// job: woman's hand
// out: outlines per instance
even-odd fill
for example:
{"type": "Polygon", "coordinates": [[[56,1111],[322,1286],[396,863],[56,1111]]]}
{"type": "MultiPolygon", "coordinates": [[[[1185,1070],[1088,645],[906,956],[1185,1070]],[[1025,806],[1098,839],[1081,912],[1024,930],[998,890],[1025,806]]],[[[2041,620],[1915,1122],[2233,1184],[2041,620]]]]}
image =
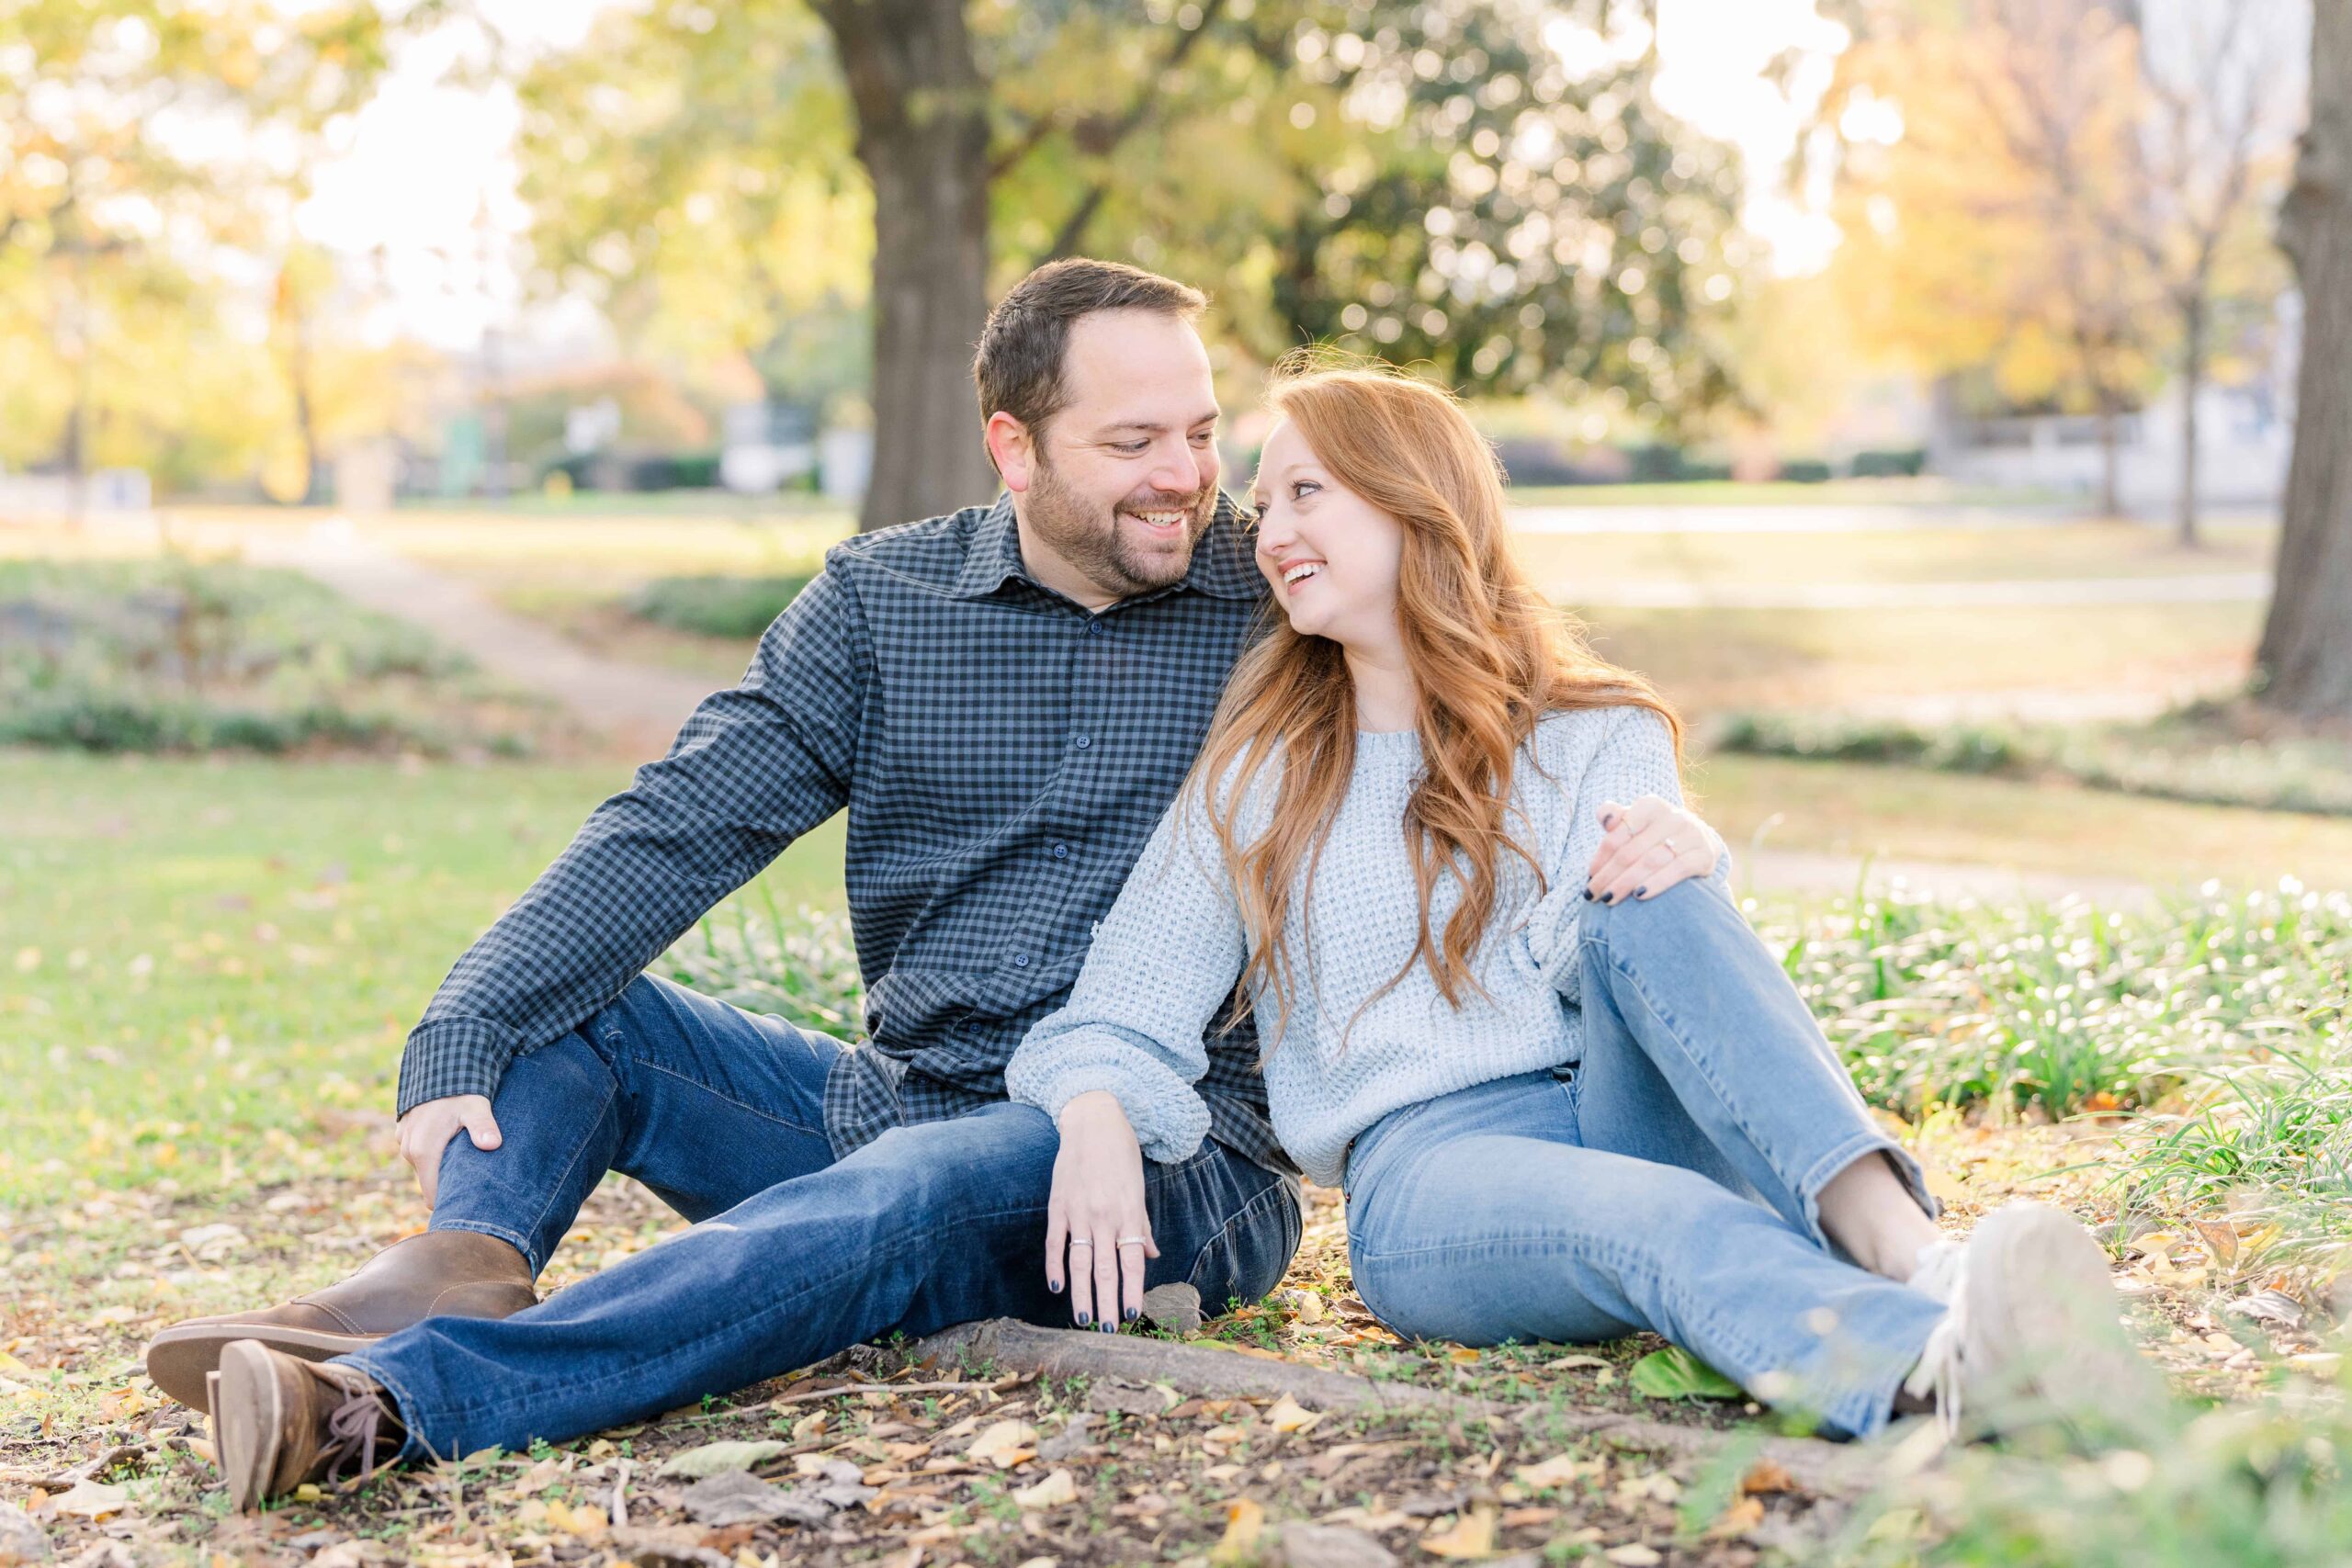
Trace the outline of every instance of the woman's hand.
{"type": "Polygon", "coordinates": [[[1047,1287],[1058,1293],[1067,1280],[1075,1325],[1115,1333],[1119,1324],[1140,1316],[1147,1261],[1159,1256],[1147,1216],[1142,1154],[1118,1099],[1105,1089],[1076,1096],[1065,1105],[1057,1121],[1061,1135],[1049,1201],[1046,1264],[1047,1287]]]}
{"type": "Polygon", "coordinates": [[[1605,800],[1596,813],[1606,833],[1589,870],[1586,898],[1613,904],[1633,897],[1650,899],[1682,880],[1711,874],[1721,851],[1720,842],[1706,823],[1686,808],[1652,794],[1626,805],[1605,800]]]}

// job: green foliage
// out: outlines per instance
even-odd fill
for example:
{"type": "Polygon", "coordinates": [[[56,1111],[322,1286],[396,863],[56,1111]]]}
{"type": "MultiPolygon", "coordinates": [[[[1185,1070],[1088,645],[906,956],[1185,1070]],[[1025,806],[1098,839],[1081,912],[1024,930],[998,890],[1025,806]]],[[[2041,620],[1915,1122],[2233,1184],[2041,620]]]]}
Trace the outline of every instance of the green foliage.
{"type": "Polygon", "coordinates": [[[2352,1480],[2340,1457],[2352,1450],[2352,1416],[2342,1387],[2306,1386],[2253,1403],[2179,1416],[2143,1448],[2028,1462],[1988,1447],[1956,1450],[1931,1472],[1859,1513],[1832,1560],[1855,1568],[1910,1568],[1924,1564],[2019,1568],[2335,1568],[2352,1537],[2352,1480]]]}
{"type": "Polygon", "coordinates": [[[1934,1106],[1990,1102],[2064,1115],[2088,1106],[2148,1102],[2191,1069],[2309,1048],[2339,994],[2352,954],[2352,897],[2291,890],[2128,915],[2078,902],[1995,909],[1973,904],[1937,906],[1890,896],[1840,903],[1793,919],[1757,918],[1867,1100],[1910,1116],[1934,1106]]]}
{"type": "Polygon", "coordinates": [[[1686,1349],[1672,1346],[1645,1356],[1634,1363],[1628,1375],[1632,1387],[1647,1397],[1661,1399],[1692,1398],[1735,1400],[1747,1397],[1739,1386],[1686,1349]]]}
{"type": "Polygon", "coordinates": [[[309,748],[445,751],[470,744],[509,753],[528,747],[527,714],[474,710],[470,665],[406,623],[360,611],[298,574],[232,564],[166,560],[115,563],[0,562],[0,742],[110,751],[294,750],[309,748]]]}
{"type": "Polygon", "coordinates": [[[1897,720],[1755,712],[1728,715],[1714,736],[1715,749],[1748,754],[1915,766],[1946,772],[2021,778],[2056,774],[2090,787],[2165,799],[2336,816],[2352,815],[2352,746],[2341,740],[2310,737],[2256,738],[2234,732],[2218,705],[2195,706],[2146,724],[2064,728],[1973,723],[1925,728],[1897,720]]]}
{"type": "Polygon", "coordinates": [[[714,637],[752,638],[762,634],[810,581],[807,573],[766,576],[703,575],[665,577],[650,581],[629,598],[627,604],[631,615],[677,630],[714,637]]]}
{"type": "Polygon", "coordinates": [[[673,981],[751,1012],[781,1016],[797,1026],[851,1041],[862,1034],[862,982],[845,916],[806,910],[787,917],[767,888],[755,886],[707,917],[660,960],[656,970],[673,981]]]}

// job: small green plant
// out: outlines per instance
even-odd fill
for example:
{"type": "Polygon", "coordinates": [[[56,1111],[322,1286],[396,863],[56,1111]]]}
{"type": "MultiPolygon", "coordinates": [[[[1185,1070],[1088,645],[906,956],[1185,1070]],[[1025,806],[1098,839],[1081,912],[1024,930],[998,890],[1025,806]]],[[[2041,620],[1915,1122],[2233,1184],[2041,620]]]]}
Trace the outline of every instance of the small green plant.
{"type": "Polygon", "coordinates": [[[673,576],[656,579],[642,587],[628,600],[628,612],[641,619],[676,630],[705,636],[739,638],[760,636],[810,581],[807,573],[766,576],[673,576]]]}

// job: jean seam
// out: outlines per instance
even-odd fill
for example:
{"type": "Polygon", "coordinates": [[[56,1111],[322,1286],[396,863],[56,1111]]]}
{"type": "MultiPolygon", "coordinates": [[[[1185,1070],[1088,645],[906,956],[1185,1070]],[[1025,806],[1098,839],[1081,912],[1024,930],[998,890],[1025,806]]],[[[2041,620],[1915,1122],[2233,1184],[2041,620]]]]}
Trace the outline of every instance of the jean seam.
{"type": "Polygon", "coordinates": [[[646,1070],[662,1074],[702,1090],[727,1104],[766,1122],[808,1135],[822,1135],[823,1129],[768,1112],[693,1076],[646,1057],[620,1043],[617,1048],[627,1053],[634,1063],[646,1070]]]}
{"type": "MultiPolygon", "coordinates": [[[[1710,1325],[1719,1327],[1722,1320],[1713,1312],[1704,1312],[1697,1299],[1644,1261],[1636,1252],[1611,1239],[1585,1233],[1555,1235],[1544,1237],[1501,1237],[1472,1243],[1456,1242],[1390,1253],[1366,1254],[1364,1262],[1428,1258],[1455,1251],[1482,1250],[1506,1246],[1523,1250],[1533,1248],[1582,1251],[1620,1273],[1643,1277],[1686,1318],[1704,1317],[1710,1325]]],[[[1720,1335],[1750,1362],[1760,1364],[1771,1359],[1742,1334],[1724,1328],[1720,1335]]]]}
{"type": "Polygon", "coordinates": [[[1265,1190],[1250,1199],[1231,1214],[1203,1245],[1196,1255],[1193,1267],[1187,1272],[1186,1280],[1197,1290],[1201,1267],[1238,1226],[1252,1220],[1254,1213],[1271,1199],[1283,1196],[1288,1184],[1277,1177],[1265,1190]]]}
{"type": "MultiPolygon", "coordinates": [[[[774,1318],[781,1310],[797,1304],[802,1298],[830,1289],[842,1280],[871,1270],[875,1262],[890,1260],[913,1248],[918,1240],[930,1240],[909,1236],[878,1256],[865,1253],[850,1267],[811,1283],[786,1298],[775,1301],[747,1321],[755,1324],[774,1318]]],[[[616,1382],[641,1377],[650,1369],[662,1367],[687,1354],[716,1335],[741,1328],[747,1320],[741,1318],[718,1325],[650,1360],[638,1360],[626,1369],[591,1382],[571,1382],[570,1387],[575,1391],[600,1389],[616,1382]]],[[[982,1214],[961,1216],[960,1224],[982,1224],[1025,1213],[1044,1213],[1046,1205],[1041,1201],[1033,1205],[1007,1208],[982,1214]]],[[[459,1419],[502,1408],[506,1402],[485,1401],[452,1405],[444,1413],[459,1419]]]]}
{"type": "Polygon", "coordinates": [[[1796,1197],[1805,1215],[1805,1235],[1818,1246],[1830,1246],[1817,1221],[1813,1203],[1796,1181],[1780,1168],[1780,1162],[1739,1111],[1736,1101],[1703,1057],[1694,1052],[1679,1028],[1651,996],[1640,976],[1623,958],[1609,947],[1606,936],[1596,932],[1594,939],[1602,949],[1605,962],[1629,982],[1634,997],[1674,1042],[1684,1059],[1712,1091],[1723,1114],[1796,1197]]]}
{"type": "MultiPolygon", "coordinates": [[[[559,1195],[563,1190],[585,1151],[590,1137],[584,1135],[573,1151],[562,1172],[548,1190],[540,1210],[532,1222],[528,1234],[535,1237],[559,1195]]],[[[611,1106],[620,1089],[616,1078],[608,1088],[605,1098],[599,1105],[590,1122],[590,1136],[595,1124],[611,1106]]],[[[545,1268],[548,1258],[532,1257],[532,1247],[526,1245],[522,1247],[534,1278],[545,1268]]],[[[550,1258],[554,1247],[548,1247],[550,1258]]]]}

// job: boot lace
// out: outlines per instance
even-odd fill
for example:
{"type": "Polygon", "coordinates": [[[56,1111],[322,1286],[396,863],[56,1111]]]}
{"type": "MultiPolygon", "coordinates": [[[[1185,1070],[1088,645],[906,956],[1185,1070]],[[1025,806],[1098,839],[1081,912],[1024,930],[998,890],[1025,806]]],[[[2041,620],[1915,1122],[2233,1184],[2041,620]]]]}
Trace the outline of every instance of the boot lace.
{"type": "Polygon", "coordinates": [[[1962,1245],[1946,1239],[1922,1247],[1908,1284],[1914,1289],[1947,1304],[1946,1314],[1931,1331],[1918,1362],[1903,1384],[1904,1392],[1913,1397],[1932,1399],[1939,1426],[1947,1438],[1957,1438],[1962,1404],[1962,1347],[1966,1333],[1965,1301],[1966,1252],[1962,1245]]]}
{"type": "Polygon", "coordinates": [[[329,1439],[322,1456],[329,1461],[325,1478],[332,1486],[346,1465],[356,1460],[360,1483],[372,1477],[377,1447],[391,1435],[382,1431],[388,1417],[394,1432],[401,1430],[396,1417],[390,1417],[379,1392],[373,1388],[346,1385],[347,1393],[328,1418],[329,1439]]]}

